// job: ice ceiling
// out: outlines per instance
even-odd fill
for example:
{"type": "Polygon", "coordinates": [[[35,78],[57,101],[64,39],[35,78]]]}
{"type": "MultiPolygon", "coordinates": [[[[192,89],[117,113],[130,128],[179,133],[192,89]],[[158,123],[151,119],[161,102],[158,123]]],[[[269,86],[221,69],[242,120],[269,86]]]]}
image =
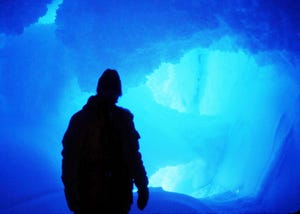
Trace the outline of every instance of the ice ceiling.
{"type": "MultiPolygon", "coordinates": [[[[1,148],[0,152],[1,188],[8,195],[1,195],[0,208],[6,208],[33,197],[61,189],[60,174],[60,161],[61,139],[71,115],[77,111],[95,91],[97,80],[102,71],[108,67],[118,69],[123,80],[124,92],[119,104],[132,110],[135,115],[136,126],[142,136],[141,147],[151,186],[160,186],[167,190],[186,194],[199,198],[208,198],[226,194],[227,198],[259,197],[263,194],[271,200],[279,198],[273,194],[273,185],[286,186],[291,180],[299,178],[299,159],[286,159],[299,155],[299,110],[300,98],[299,94],[300,14],[300,1],[294,0],[210,1],[160,0],[146,1],[49,0],[1,0],[0,5],[0,84],[1,148]],[[296,164],[287,168],[286,163],[296,164]]],[[[294,202],[291,206],[298,203],[299,190],[288,192],[283,188],[281,194],[294,202]]],[[[293,187],[300,187],[299,180],[293,187]]]]}

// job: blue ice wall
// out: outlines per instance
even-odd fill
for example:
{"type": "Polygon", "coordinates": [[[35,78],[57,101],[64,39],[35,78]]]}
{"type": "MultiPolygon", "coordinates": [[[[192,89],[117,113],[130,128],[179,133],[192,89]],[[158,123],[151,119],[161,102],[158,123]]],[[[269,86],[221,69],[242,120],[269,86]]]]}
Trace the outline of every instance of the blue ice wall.
{"type": "Polygon", "coordinates": [[[13,1],[4,0],[0,2],[1,9],[0,16],[0,32],[7,34],[19,34],[23,32],[24,28],[37,21],[39,17],[44,16],[47,11],[47,5],[53,1],[51,0],[45,0],[33,1],[35,0],[21,1],[23,0],[13,1]]]}
{"type": "Polygon", "coordinates": [[[61,140],[71,115],[82,107],[89,96],[94,93],[98,77],[105,68],[110,67],[120,71],[125,93],[118,104],[133,110],[136,126],[141,135],[141,149],[150,180],[150,186],[161,187],[165,190],[184,194],[216,203],[245,199],[253,201],[256,211],[294,211],[300,209],[300,169],[298,163],[300,150],[299,119],[299,43],[300,5],[298,1],[175,1],[79,1],[75,0],[53,1],[6,1],[0,2],[0,180],[2,192],[0,196],[0,213],[10,211],[19,206],[25,207],[42,198],[49,201],[55,193],[60,195],[56,206],[44,207],[59,212],[67,211],[60,180],[61,140]]]}

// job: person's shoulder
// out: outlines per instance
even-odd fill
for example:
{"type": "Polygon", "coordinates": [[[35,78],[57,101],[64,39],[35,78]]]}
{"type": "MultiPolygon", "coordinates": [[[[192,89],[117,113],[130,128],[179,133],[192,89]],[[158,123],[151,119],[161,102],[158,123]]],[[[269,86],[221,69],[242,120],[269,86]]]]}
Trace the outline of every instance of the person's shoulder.
{"type": "Polygon", "coordinates": [[[71,120],[70,118],[70,123],[80,123],[84,120],[85,116],[85,112],[83,110],[79,110],[79,111],[72,115],[71,120]]]}
{"type": "Polygon", "coordinates": [[[119,106],[115,106],[117,107],[115,108],[117,113],[124,118],[130,119],[132,120],[134,116],[133,115],[130,110],[119,106]]]}
{"type": "Polygon", "coordinates": [[[97,106],[96,105],[96,97],[94,96],[90,96],[86,104],[82,107],[82,109],[78,111],[71,117],[71,121],[80,121],[87,120],[91,117],[93,117],[95,110],[97,106]]]}

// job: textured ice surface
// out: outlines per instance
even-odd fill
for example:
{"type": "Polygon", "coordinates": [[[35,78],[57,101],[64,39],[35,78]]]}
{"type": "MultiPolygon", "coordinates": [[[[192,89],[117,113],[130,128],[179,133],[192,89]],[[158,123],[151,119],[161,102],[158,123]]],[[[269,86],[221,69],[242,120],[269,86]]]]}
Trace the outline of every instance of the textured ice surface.
{"type": "MultiPolygon", "coordinates": [[[[71,115],[82,107],[89,96],[94,93],[98,77],[105,68],[110,67],[120,71],[124,89],[124,94],[119,104],[132,110],[135,116],[135,124],[141,135],[141,149],[152,187],[161,187],[167,191],[185,194],[186,196],[171,195],[172,200],[179,197],[183,202],[182,209],[193,209],[201,204],[187,196],[199,197],[210,209],[230,212],[234,208],[241,209],[244,205],[250,208],[242,211],[294,211],[300,208],[299,194],[300,182],[299,155],[300,151],[299,74],[299,2],[290,0],[284,1],[179,1],[134,1],[128,2],[114,1],[75,0],[55,1],[49,5],[49,1],[0,1],[0,173],[0,212],[15,211],[21,213],[40,213],[40,209],[55,213],[67,211],[62,192],[62,185],[60,180],[61,140],[71,115]],[[186,206],[192,199],[194,206],[186,206]],[[59,7],[56,18],[54,10],[59,7]]],[[[159,207],[153,201],[159,201],[164,194],[155,192],[150,207],[159,207]]],[[[160,210],[173,209],[169,202],[160,210]]]]}

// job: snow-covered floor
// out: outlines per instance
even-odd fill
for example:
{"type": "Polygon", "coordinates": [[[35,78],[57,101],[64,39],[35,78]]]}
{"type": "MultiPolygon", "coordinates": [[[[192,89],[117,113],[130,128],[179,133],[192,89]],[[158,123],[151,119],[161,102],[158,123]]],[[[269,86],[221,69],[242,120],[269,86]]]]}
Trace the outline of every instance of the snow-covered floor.
{"type": "MultiPolygon", "coordinates": [[[[194,213],[192,214],[201,213],[259,213],[264,212],[254,201],[248,200],[239,200],[228,202],[222,202],[203,200],[198,200],[189,196],[177,193],[166,192],[159,188],[151,188],[150,193],[150,199],[148,205],[143,212],[138,210],[135,203],[132,205],[130,214],[140,214],[144,213],[151,214],[187,214],[194,213]]],[[[67,207],[64,196],[63,191],[60,190],[52,193],[38,195],[19,202],[9,208],[4,209],[0,209],[0,214],[22,214],[26,213],[35,214],[66,214],[70,213],[67,207]]],[[[136,194],[133,195],[136,202],[136,194]]]]}

